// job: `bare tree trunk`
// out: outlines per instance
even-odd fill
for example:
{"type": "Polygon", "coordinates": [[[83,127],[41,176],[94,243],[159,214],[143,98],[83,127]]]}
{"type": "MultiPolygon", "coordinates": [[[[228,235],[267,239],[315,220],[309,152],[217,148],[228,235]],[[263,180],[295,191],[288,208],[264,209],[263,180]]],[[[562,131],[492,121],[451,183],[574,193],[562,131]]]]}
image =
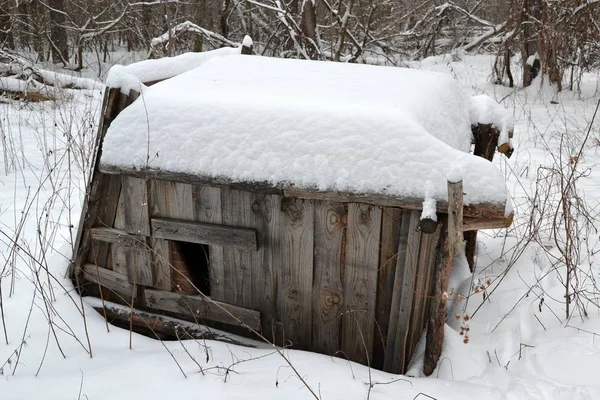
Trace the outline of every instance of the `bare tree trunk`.
{"type": "Polygon", "coordinates": [[[5,46],[13,50],[15,47],[13,32],[13,28],[12,7],[9,0],[0,0],[0,46],[5,46]]]}
{"type": "Polygon", "coordinates": [[[69,54],[66,24],[66,18],[64,12],[65,9],[64,4],[64,0],[48,0],[50,23],[50,42],[52,58],[54,63],[62,62],[66,64],[69,58],[69,54]]]}
{"type": "MultiPolygon", "coordinates": [[[[206,15],[206,0],[196,0],[196,24],[201,27],[205,27],[205,21],[207,20],[206,15]]],[[[203,38],[201,35],[197,35],[194,44],[194,52],[202,52],[203,48],[203,38]]]]}
{"type": "MultiPolygon", "coordinates": [[[[316,13],[316,9],[315,5],[312,0],[306,0],[303,5],[302,9],[301,20],[301,25],[300,25],[303,35],[307,40],[312,41],[316,44],[317,43],[316,24],[317,26],[316,20],[317,18],[316,13]]],[[[315,59],[318,55],[315,46],[309,46],[311,45],[307,46],[307,53],[311,59],[315,59]]]]}
{"type": "Polygon", "coordinates": [[[226,38],[228,38],[229,32],[229,17],[231,4],[231,0],[223,0],[220,9],[220,25],[221,35],[226,38]]]}
{"type": "Polygon", "coordinates": [[[530,86],[533,80],[538,74],[540,70],[539,49],[539,28],[538,23],[541,19],[541,7],[540,0],[524,0],[522,12],[527,13],[522,20],[524,21],[523,36],[524,34],[523,47],[523,87],[530,86]]]}

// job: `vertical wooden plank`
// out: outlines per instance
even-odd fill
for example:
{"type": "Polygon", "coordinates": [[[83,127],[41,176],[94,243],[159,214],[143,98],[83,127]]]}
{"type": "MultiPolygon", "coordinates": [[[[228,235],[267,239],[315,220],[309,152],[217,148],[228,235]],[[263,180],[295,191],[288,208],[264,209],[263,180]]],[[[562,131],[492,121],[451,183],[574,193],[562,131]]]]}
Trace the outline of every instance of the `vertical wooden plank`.
{"type": "Polygon", "coordinates": [[[122,187],[119,206],[123,210],[124,224],[123,229],[129,233],[147,236],[150,236],[150,231],[148,205],[147,183],[146,180],[122,175],[121,180],[122,187]]]}
{"type": "MultiPolygon", "coordinates": [[[[193,220],[199,222],[218,224],[222,224],[221,189],[216,187],[194,185],[192,188],[193,214],[193,220]]],[[[209,265],[210,293],[212,299],[221,301],[225,298],[224,273],[223,246],[209,246],[209,252],[210,256],[209,265]]]]}
{"type": "Polygon", "coordinates": [[[392,293],[392,299],[390,305],[390,310],[384,360],[384,371],[390,372],[392,370],[393,356],[393,352],[397,335],[397,330],[400,313],[400,292],[402,288],[402,283],[404,275],[404,268],[406,261],[406,253],[410,231],[411,211],[404,211],[400,224],[398,247],[396,254],[396,263],[392,293]]]}
{"type": "Polygon", "coordinates": [[[374,344],[372,365],[374,368],[383,369],[388,328],[389,327],[390,311],[397,260],[402,214],[402,210],[397,208],[382,208],[381,238],[378,274],[376,313],[376,321],[374,331],[374,344]]]}
{"type": "MultiPolygon", "coordinates": [[[[98,173],[98,177],[100,180],[100,189],[98,198],[94,200],[98,202],[97,207],[97,212],[94,220],[91,225],[93,227],[112,227],[114,223],[118,208],[118,201],[121,189],[121,181],[120,177],[98,173]]],[[[112,265],[108,261],[108,256],[111,247],[109,243],[91,240],[90,252],[88,258],[90,262],[103,268],[111,269],[112,265]]]]}
{"type": "Polygon", "coordinates": [[[257,216],[259,220],[257,225],[259,262],[253,266],[252,275],[253,287],[261,289],[252,292],[252,300],[253,308],[261,311],[261,325],[263,335],[272,342],[280,345],[284,345],[279,324],[279,319],[277,311],[277,271],[281,264],[281,231],[282,227],[281,208],[281,196],[275,195],[263,195],[259,206],[260,210],[257,216]]]}
{"type": "Polygon", "coordinates": [[[151,258],[149,248],[144,240],[134,245],[130,245],[115,243],[111,244],[111,256],[113,264],[113,270],[123,275],[127,275],[130,283],[134,283],[145,286],[154,286],[154,272],[151,266],[151,258]]]}
{"type": "Polygon", "coordinates": [[[416,211],[412,211],[410,215],[410,223],[408,240],[406,252],[406,261],[404,265],[404,274],[400,295],[400,312],[398,320],[398,325],[396,333],[397,337],[395,342],[394,353],[394,360],[392,368],[397,373],[403,373],[410,359],[407,353],[408,341],[409,334],[412,327],[410,323],[411,319],[413,300],[415,294],[414,287],[418,265],[421,233],[418,229],[418,225],[420,220],[420,212],[416,211]]]}
{"type": "Polygon", "coordinates": [[[341,349],[350,359],[365,364],[369,364],[372,355],[375,315],[377,280],[377,271],[379,264],[379,249],[382,209],[365,204],[351,203],[348,206],[348,218],[346,252],[346,269],[343,280],[345,308],[345,312],[342,321],[342,342],[341,349]]]}
{"type": "Polygon", "coordinates": [[[340,323],[344,304],[342,283],[341,279],[343,267],[342,262],[342,240],[346,230],[347,206],[342,204],[323,201],[317,201],[314,206],[314,268],[313,291],[313,317],[312,350],[326,354],[333,355],[340,349],[340,323]]]}
{"type": "Polygon", "coordinates": [[[170,254],[169,242],[164,239],[151,238],[152,256],[152,267],[155,278],[155,282],[154,286],[156,289],[170,291],[172,286],[171,277],[170,254]]]}
{"type": "Polygon", "coordinates": [[[278,310],[281,320],[286,341],[298,349],[311,349],[312,320],[312,305],[313,260],[314,238],[314,207],[311,201],[292,198],[284,198],[281,203],[282,223],[281,263],[278,269],[278,310]]]}
{"type": "Polygon", "coordinates": [[[151,207],[150,211],[152,217],[175,219],[187,221],[193,221],[194,217],[194,212],[192,198],[192,194],[193,190],[192,186],[188,184],[175,182],[153,180],[151,186],[151,207]]]}
{"type": "MultiPolygon", "coordinates": [[[[125,176],[115,177],[121,180],[119,199],[113,226],[132,234],[149,236],[150,234],[147,182],[142,179],[125,176]]],[[[148,240],[142,239],[133,246],[118,244],[111,244],[111,255],[114,271],[127,275],[130,283],[134,283],[146,286],[155,286],[155,274],[151,261],[151,250],[148,240]]]]}
{"type": "MultiPolygon", "coordinates": [[[[153,180],[150,185],[150,213],[152,217],[159,217],[185,220],[190,221],[194,219],[194,214],[192,200],[192,189],[191,185],[173,182],[153,180]]],[[[162,290],[171,290],[173,285],[173,273],[170,246],[168,241],[163,239],[152,238],[152,263],[155,276],[155,288],[162,290]]],[[[180,278],[191,278],[187,275],[177,277],[180,278]]],[[[181,270],[176,274],[181,275],[181,270]]]]}
{"type": "MultiPolygon", "coordinates": [[[[224,271],[223,272],[223,301],[227,303],[236,305],[247,308],[252,308],[252,267],[260,262],[260,258],[258,252],[254,250],[246,250],[224,247],[223,252],[224,271]]],[[[248,228],[254,228],[255,222],[255,217],[253,209],[254,201],[254,194],[234,189],[222,188],[221,192],[222,218],[224,224],[230,226],[248,228]]]]}
{"type": "Polygon", "coordinates": [[[99,161],[99,155],[101,151],[103,139],[110,123],[114,118],[116,110],[120,88],[107,88],[104,93],[100,123],[94,144],[91,164],[91,178],[87,185],[79,222],[79,228],[76,233],[74,252],[71,262],[68,269],[68,274],[74,282],[75,286],[83,282],[82,269],[86,259],[97,258],[97,253],[90,257],[91,245],[91,241],[90,228],[94,225],[100,200],[104,198],[102,191],[104,175],[100,173],[98,169],[99,161]]]}
{"type": "Polygon", "coordinates": [[[421,233],[417,229],[421,214],[417,211],[411,211],[403,220],[401,229],[406,229],[406,239],[401,238],[399,249],[392,300],[384,366],[385,371],[397,373],[402,373],[409,360],[407,360],[406,348],[410,326],[410,321],[415,276],[417,269],[421,233]]]}
{"type": "Polygon", "coordinates": [[[437,240],[439,236],[439,226],[433,234],[421,234],[421,240],[414,289],[414,293],[412,311],[410,323],[410,332],[406,351],[407,355],[407,363],[410,361],[424,328],[424,312],[429,294],[429,282],[431,278],[431,267],[433,254],[432,249],[437,244],[437,240]]]}

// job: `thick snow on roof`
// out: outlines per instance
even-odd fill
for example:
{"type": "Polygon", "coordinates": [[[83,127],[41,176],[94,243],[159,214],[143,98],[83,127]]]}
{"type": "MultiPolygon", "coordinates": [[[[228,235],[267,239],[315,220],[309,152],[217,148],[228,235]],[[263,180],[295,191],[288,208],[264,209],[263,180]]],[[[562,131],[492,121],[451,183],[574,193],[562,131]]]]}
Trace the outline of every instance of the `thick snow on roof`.
{"type": "Polygon", "coordinates": [[[126,66],[116,65],[111,68],[108,74],[106,85],[112,88],[120,88],[123,93],[128,94],[131,89],[139,91],[143,83],[149,83],[173,77],[195,68],[212,59],[213,58],[228,55],[241,54],[241,46],[236,48],[226,47],[210,51],[199,53],[187,53],[173,57],[168,57],[157,59],[151,59],[131,64],[126,66]]]}
{"type": "Polygon", "coordinates": [[[293,184],[298,187],[366,193],[384,193],[400,197],[426,197],[447,200],[447,175],[452,169],[463,177],[466,204],[485,202],[505,203],[506,197],[504,179],[495,166],[486,160],[468,154],[471,139],[469,101],[448,75],[400,68],[267,58],[255,56],[228,56],[214,58],[197,68],[143,90],[139,99],[122,111],[109,128],[103,146],[101,165],[131,168],[149,168],[188,173],[240,182],[268,182],[274,185],[293,184]]]}

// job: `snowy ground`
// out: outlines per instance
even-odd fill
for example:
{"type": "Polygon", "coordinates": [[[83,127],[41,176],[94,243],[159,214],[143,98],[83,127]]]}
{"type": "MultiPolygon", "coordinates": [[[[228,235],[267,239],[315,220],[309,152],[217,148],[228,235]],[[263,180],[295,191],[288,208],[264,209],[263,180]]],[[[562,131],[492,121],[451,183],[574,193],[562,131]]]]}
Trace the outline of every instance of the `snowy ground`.
{"type": "MultiPolygon", "coordinates": [[[[512,111],[517,122],[514,141],[516,151],[509,161],[498,155],[496,162],[505,174],[517,213],[513,229],[480,234],[479,270],[474,280],[465,280],[464,265],[458,264],[451,283],[455,293],[440,368],[429,378],[411,378],[383,373],[335,358],[298,351],[284,352],[310,388],[305,387],[282,357],[267,347],[252,349],[215,342],[159,342],[110,326],[86,304],[82,305],[64,275],[79,214],[84,170],[89,160],[89,146],[100,101],[100,90],[69,91],[64,99],[50,104],[0,104],[0,275],[1,279],[0,374],[0,399],[109,399],[141,398],[148,399],[212,397],[219,398],[295,399],[317,397],[324,399],[534,399],[579,400],[600,398],[600,381],[596,378],[600,357],[600,314],[597,288],[598,236],[594,227],[598,221],[600,137],[595,127],[579,153],[599,97],[597,75],[584,75],[580,92],[566,91],[558,95],[538,81],[533,89],[519,90],[488,84],[493,58],[486,56],[469,56],[454,63],[440,56],[423,62],[418,67],[451,73],[469,93],[491,95],[512,111]],[[560,195],[560,171],[569,173],[574,165],[578,192],[567,194],[569,209],[577,218],[573,237],[551,231],[560,195]],[[572,318],[565,318],[565,267],[559,251],[570,240],[580,302],[571,302],[572,318]],[[484,302],[482,291],[473,288],[482,286],[489,297],[484,302]],[[470,340],[465,345],[461,327],[470,340]],[[471,297],[457,302],[458,294],[471,297]]],[[[413,371],[420,370],[417,359],[413,371]]]]}

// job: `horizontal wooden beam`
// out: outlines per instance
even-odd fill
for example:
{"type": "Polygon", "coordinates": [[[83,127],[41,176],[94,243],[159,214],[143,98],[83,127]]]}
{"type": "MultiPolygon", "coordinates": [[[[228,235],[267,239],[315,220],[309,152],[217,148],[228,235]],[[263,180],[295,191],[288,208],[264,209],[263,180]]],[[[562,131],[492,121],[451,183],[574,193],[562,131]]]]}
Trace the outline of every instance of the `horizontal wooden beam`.
{"type": "Polygon", "coordinates": [[[134,331],[154,339],[173,340],[201,339],[216,340],[227,343],[249,347],[257,347],[255,342],[249,339],[230,334],[201,325],[175,318],[165,316],[150,312],[133,309],[131,307],[109,302],[94,298],[87,298],[85,303],[89,303],[93,308],[102,315],[106,317],[108,322],[114,325],[122,328],[128,330],[132,327],[134,331]]]}
{"type": "Polygon", "coordinates": [[[83,276],[85,280],[101,285],[129,299],[133,295],[135,296],[133,285],[129,283],[127,275],[120,274],[111,270],[88,263],[83,265],[83,276]]]}
{"type": "Polygon", "coordinates": [[[230,180],[222,178],[209,177],[195,174],[148,168],[140,169],[132,167],[127,167],[101,164],[99,168],[102,173],[117,175],[124,175],[146,179],[152,179],[185,183],[195,185],[207,185],[217,187],[227,187],[247,191],[269,194],[274,194],[283,195],[282,189],[278,188],[267,182],[234,182],[230,180]]]}
{"type": "Polygon", "coordinates": [[[232,227],[220,225],[201,223],[167,219],[151,218],[152,236],[156,238],[213,245],[219,245],[244,249],[257,250],[257,238],[256,231],[251,229],[232,227]]]}
{"type": "MultiPolygon", "coordinates": [[[[100,165],[100,171],[107,174],[122,174],[139,178],[164,180],[199,185],[206,185],[218,187],[228,187],[253,192],[281,195],[288,197],[344,203],[364,203],[384,207],[394,207],[412,210],[422,210],[423,198],[412,198],[373,193],[364,194],[341,191],[322,191],[315,189],[309,189],[278,185],[274,185],[268,182],[235,182],[226,179],[203,176],[194,174],[147,168],[143,169],[109,165],[100,165]]],[[[477,204],[464,206],[463,213],[464,217],[485,218],[504,218],[505,210],[505,203],[481,203],[477,204]]],[[[447,213],[448,206],[447,201],[437,200],[437,212],[447,213]]]]}
{"type": "Polygon", "coordinates": [[[212,300],[201,295],[196,296],[180,294],[164,291],[146,289],[144,293],[146,308],[165,311],[202,324],[202,320],[209,320],[239,326],[248,327],[255,330],[259,330],[261,326],[260,312],[212,300]]]}
{"type": "MultiPolygon", "coordinates": [[[[288,187],[283,189],[285,197],[293,197],[316,200],[325,201],[347,203],[365,203],[383,207],[394,207],[418,211],[422,210],[423,199],[419,198],[404,198],[381,194],[357,194],[348,192],[334,191],[321,191],[309,189],[301,189],[288,187]]],[[[503,219],[505,214],[505,205],[497,203],[482,203],[463,207],[463,215],[468,217],[479,218],[503,219]]],[[[447,213],[448,207],[448,201],[436,200],[437,212],[447,213]]]]}
{"type": "Polygon", "coordinates": [[[465,217],[463,220],[463,231],[472,231],[484,229],[501,229],[506,228],[511,226],[513,219],[514,215],[512,212],[508,217],[500,218],[471,218],[465,217]]]}
{"type": "Polygon", "coordinates": [[[122,244],[128,246],[132,246],[137,243],[145,243],[144,236],[134,235],[120,229],[100,227],[90,228],[91,238],[102,242],[122,244]]]}

